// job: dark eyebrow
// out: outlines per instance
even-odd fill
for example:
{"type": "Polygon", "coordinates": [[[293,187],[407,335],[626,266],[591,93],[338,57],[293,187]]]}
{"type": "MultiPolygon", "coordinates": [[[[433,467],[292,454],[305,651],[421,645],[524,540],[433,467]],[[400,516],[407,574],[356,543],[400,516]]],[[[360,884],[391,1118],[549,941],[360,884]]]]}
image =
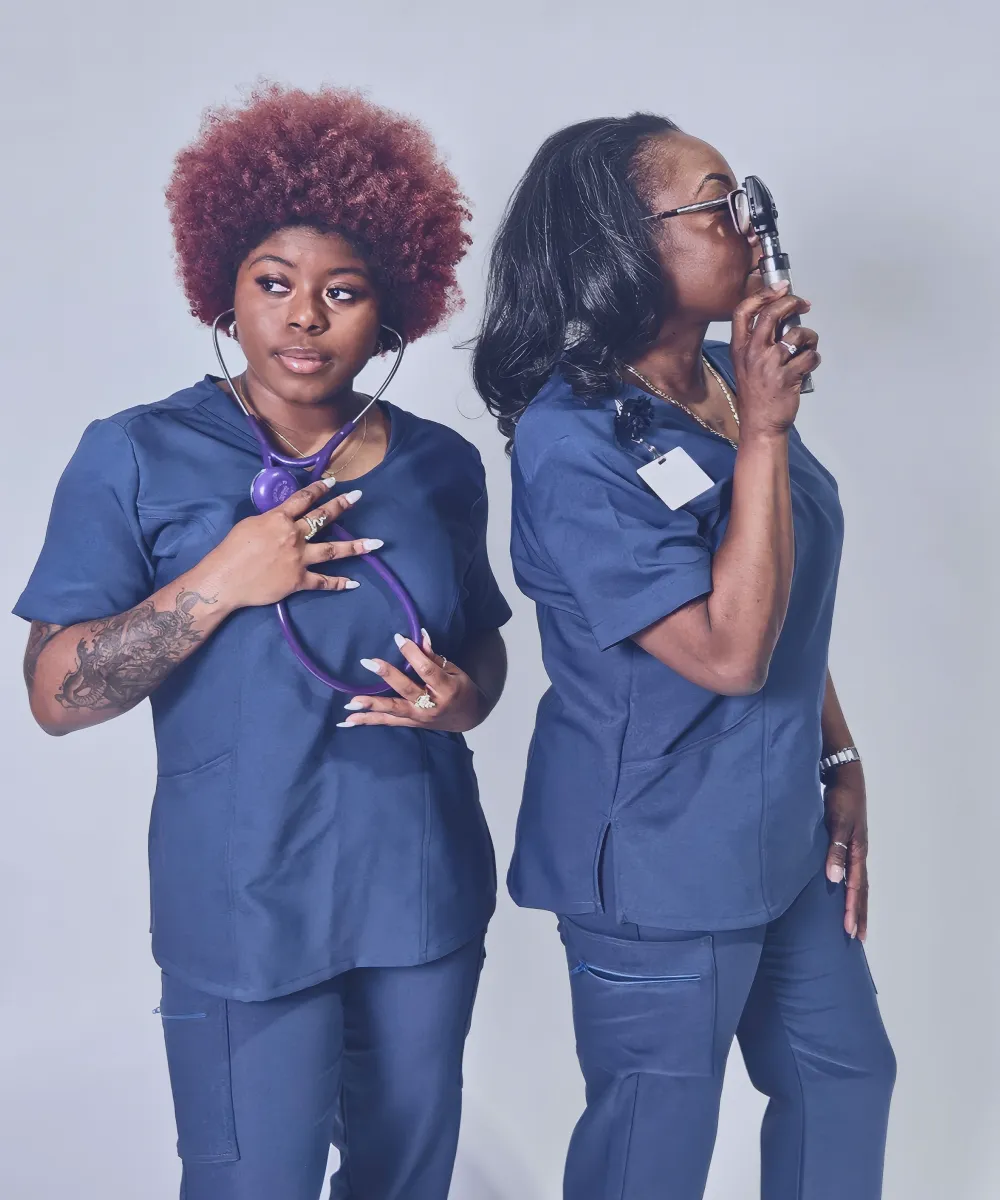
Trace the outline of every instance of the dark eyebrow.
{"type": "Polygon", "coordinates": [[[250,269],[259,263],[267,261],[278,263],[294,270],[295,264],[276,255],[270,254],[264,254],[254,259],[249,265],[250,269]]]}
{"type": "MultiPolygon", "coordinates": [[[[263,254],[254,259],[249,265],[248,269],[251,269],[260,263],[267,262],[277,263],[291,269],[295,269],[296,264],[279,256],[272,254],[263,254]]],[[[331,276],[350,274],[359,276],[367,280],[369,276],[368,272],[362,267],[344,266],[332,268],[327,274],[331,276]]]]}
{"type": "Polygon", "coordinates": [[[725,185],[731,190],[735,187],[734,181],[729,175],[721,173],[708,173],[702,180],[695,195],[699,195],[707,183],[712,182],[719,182],[725,185]]]}

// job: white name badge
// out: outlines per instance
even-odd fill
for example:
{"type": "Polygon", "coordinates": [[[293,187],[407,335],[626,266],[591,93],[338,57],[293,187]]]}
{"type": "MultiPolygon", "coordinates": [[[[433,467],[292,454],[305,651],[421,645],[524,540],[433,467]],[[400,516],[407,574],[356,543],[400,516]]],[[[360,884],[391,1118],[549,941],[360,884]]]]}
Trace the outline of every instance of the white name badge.
{"type": "Polygon", "coordinates": [[[658,495],[671,510],[677,510],[715,485],[714,481],[683,448],[677,447],[638,469],[638,474],[651,489],[658,495]]]}

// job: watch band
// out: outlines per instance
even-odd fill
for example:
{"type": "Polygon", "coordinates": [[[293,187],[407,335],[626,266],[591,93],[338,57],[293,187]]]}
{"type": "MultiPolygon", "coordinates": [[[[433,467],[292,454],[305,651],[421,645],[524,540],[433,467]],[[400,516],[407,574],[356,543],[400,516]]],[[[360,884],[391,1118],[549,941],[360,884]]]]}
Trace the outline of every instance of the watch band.
{"type": "Polygon", "coordinates": [[[861,756],[856,747],[852,745],[844,748],[820,760],[819,767],[821,777],[837,766],[852,762],[861,762],[861,756]]]}

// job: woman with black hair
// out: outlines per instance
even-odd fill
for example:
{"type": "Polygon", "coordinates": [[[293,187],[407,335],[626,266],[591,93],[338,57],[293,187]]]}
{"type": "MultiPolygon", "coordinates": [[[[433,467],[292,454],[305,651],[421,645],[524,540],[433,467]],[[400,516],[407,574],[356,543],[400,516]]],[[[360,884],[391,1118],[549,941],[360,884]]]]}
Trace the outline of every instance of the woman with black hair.
{"type": "Polygon", "coordinates": [[[715,1136],[725,1062],[735,1034],[755,1086],[770,1098],[762,1134],[762,1195],[769,1200],[873,1200],[880,1195],[886,1126],[896,1068],[862,947],[867,923],[866,802],[862,770],[826,666],[844,524],[834,480],[803,444],[794,426],[803,376],[820,365],[815,332],[785,324],[809,304],[761,285],[743,194],[721,154],[660,117],[639,114],[573,125],[544,142],[511,201],[493,251],[488,301],[474,361],[477,386],[513,446],[513,557],[518,586],[536,602],[549,688],[539,706],[509,883],[517,903],[556,912],[569,963],[578,1053],[587,1086],[587,1106],[571,1141],[565,1179],[566,1200],[692,1200],[703,1195],[715,1136]],[[704,341],[710,322],[732,320],[732,345],[704,341]]]}

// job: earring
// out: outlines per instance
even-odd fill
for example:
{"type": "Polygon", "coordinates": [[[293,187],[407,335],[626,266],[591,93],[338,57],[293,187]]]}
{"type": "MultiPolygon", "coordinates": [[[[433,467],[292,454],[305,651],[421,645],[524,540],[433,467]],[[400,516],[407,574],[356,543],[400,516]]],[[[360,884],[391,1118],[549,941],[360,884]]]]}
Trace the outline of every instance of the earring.
{"type": "Polygon", "coordinates": [[[227,332],[229,337],[233,340],[238,342],[238,334],[236,322],[234,319],[229,326],[227,332]]]}

